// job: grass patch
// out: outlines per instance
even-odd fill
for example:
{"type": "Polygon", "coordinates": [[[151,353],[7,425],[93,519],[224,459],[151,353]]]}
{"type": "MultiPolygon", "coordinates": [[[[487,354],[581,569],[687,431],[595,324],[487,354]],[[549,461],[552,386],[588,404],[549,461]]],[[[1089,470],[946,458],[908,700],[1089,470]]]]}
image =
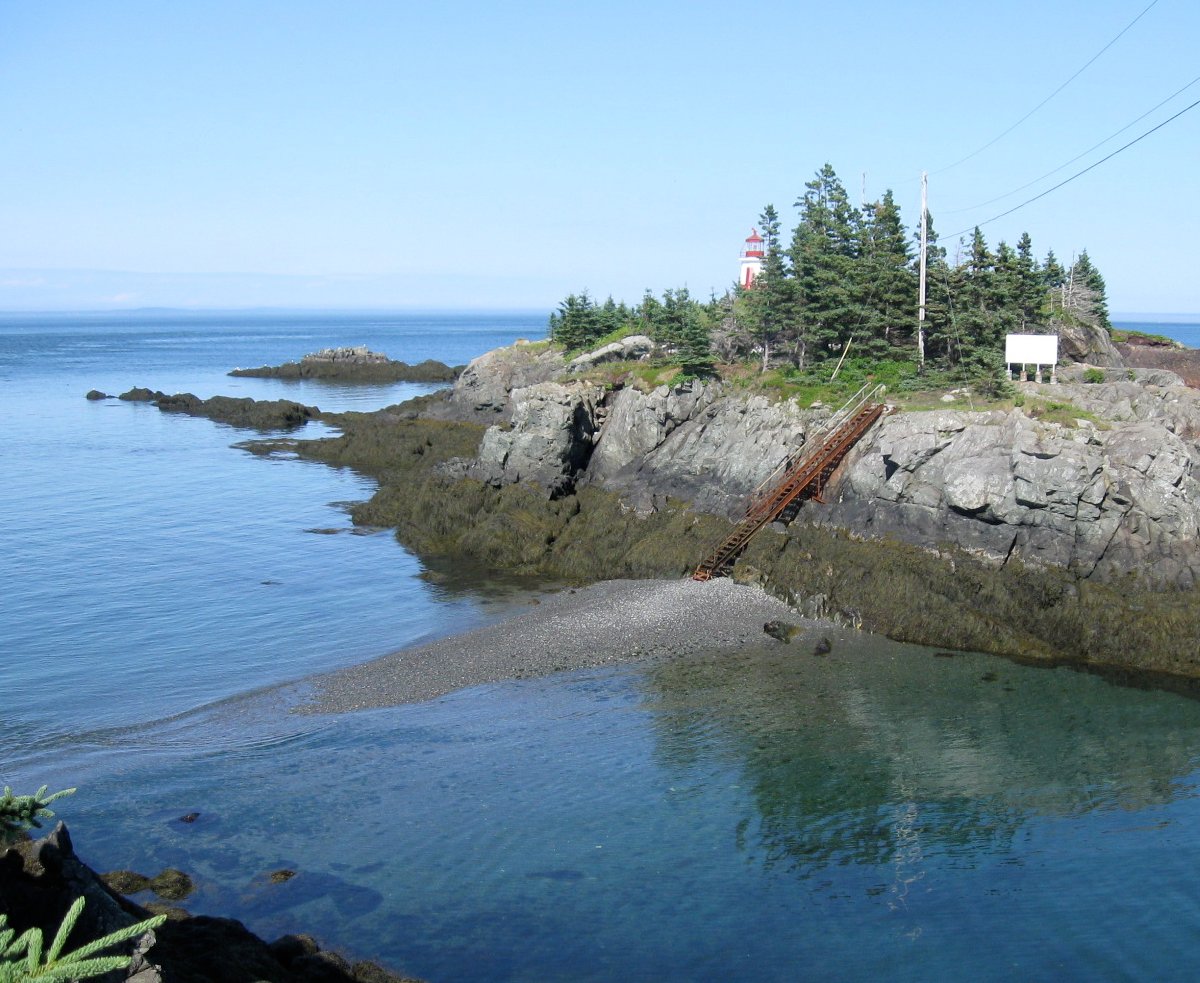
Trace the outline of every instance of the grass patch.
{"type": "Polygon", "coordinates": [[[1185,348],[1182,344],[1176,340],[1163,335],[1147,333],[1129,329],[1113,328],[1110,331],[1111,340],[1116,343],[1140,344],[1174,348],[1185,348]]]}
{"type": "Polygon", "coordinates": [[[1093,424],[1098,429],[1106,430],[1110,428],[1109,423],[1096,415],[1069,402],[1037,399],[1028,399],[1023,408],[1025,413],[1032,418],[1042,422],[1056,424],[1068,428],[1077,429],[1079,420],[1085,420],[1093,424]]]}

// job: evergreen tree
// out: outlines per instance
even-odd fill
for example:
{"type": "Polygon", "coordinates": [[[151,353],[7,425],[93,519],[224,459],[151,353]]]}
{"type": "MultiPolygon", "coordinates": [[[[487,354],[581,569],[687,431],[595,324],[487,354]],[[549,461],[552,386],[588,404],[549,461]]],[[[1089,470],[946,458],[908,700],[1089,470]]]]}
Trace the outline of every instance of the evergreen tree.
{"type": "Polygon", "coordinates": [[[1017,250],[1016,271],[1017,284],[1016,293],[1022,331],[1040,319],[1046,292],[1043,272],[1038,267],[1037,262],[1033,255],[1031,238],[1025,231],[1018,242],[1017,250]]]}
{"type": "Polygon", "coordinates": [[[585,289],[580,295],[571,294],[560,303],[558,311],[550,315],[550,337],[552,341],[563,346],[568,351],[584,348],[605,333],[599,310],[585,289]]]}
{"type": "Polygon", "coordinates": [[[1067,308],[1070,312],[1092,321],[1100,327],[1111,329],[1109,318],[1106,293],[1106,287],[1104,279],[1092,263],[1085,248],[1073,265],[1067,278],[1069,293],[1067,308]]]}
{"type": "Polygon", "coordinates": [[[1019,256],[1006,242],[1000,241],[994,257],[990,305],[992,310],[996,333],[1002,342],[1004,335],[1018,331],[1022,324],[1020,300],[1020,283],[1019,256]]]}
{"type": "Polygon", "coordinates": [[[976,227],[973,232],[968,262],[959,271],[958,288],[954,299],[957,307],[957,340],[960,346],[957,362],[968,369],[981,369],[999,361],[1002,356],[1002,328],[996,315],[997,301],[997,282],[994,256],[988,248],[980,229],[976,227]]]}
{"type": "Polygon", "coordinates": [[[880,201],[865,207],[860,227],[859,259],[854,267],[861,324],[859,333],[865,349],[885,355],[891,347],[910,345],[913,329],[912,313],[917,303],[917,283],[911,268],[912,259],[898,207],[889,188],[880,201]]]}
{"type": "Polygon", "coordinates": [[[795,204],[801,214],[799,223],[794,231],[790,253],[797,288],[799,312],[798,325],[804,347],[817,360],[837,355],[860,324],[861,313],[856,294],[855,264],[859,257],[860,215],[851,205],[845,189],[828,162],[805,187],[805,193],[795,204]]]}
{"type": "Polygon", "coordinates": [[[1062,311],[1065,293],[1063,289],[1066,279],[1066,272],[1057,259],[1052,248],[1047,254],[1045,262],[1042,268],[1042,281],[1047,294],[1048,305],[1051,313],[1057,308],[1062,311]]]}
{"type": "Polygon", "coordinates": [[[652,338],[657,335],[662,319],[662,306],[649,290],[645,289],[642,301],[634,311],[635,320],[639,323],[639,332],[652,338]]]}
{"type": "MultiPolygon", "coordinates": [[[[761,354],[761,371],[765,372],[778,348],[794,337],[794,284],[789,277],[780,243],[780,219],[773,205],[767,204],[759,218],[759,226],[764,242],[764,262],[752,285],[744,294],[744,308],[747,313],[750,333],[761,354]]],[[[802,349],[793,353],[803,363],[804,353],[802,349]]]]}
{"type": "Polygon", "coordinates": [[[680,311],[681,319],[678,346],[678,359],[685,373],[689,375],[702,375],[710,373],[714,362],[711,344],[711,316],[703,306],[693,302],[680,311]]]}

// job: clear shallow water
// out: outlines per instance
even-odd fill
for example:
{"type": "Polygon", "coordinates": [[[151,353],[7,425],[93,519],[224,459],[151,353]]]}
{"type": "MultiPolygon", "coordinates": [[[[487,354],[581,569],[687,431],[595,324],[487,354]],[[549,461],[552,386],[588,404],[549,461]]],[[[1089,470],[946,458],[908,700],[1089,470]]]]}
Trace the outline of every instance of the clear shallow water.
{"type": "MultiPolygon", "coordinates": [[[[0,739],[14,757],[31,744],[67,741],[85,717],[88,729],[156,720],[249,689],[379,655],[418,638],[478,622],[481,604],[418,580],[419,566],[388,534],[354,536],[341,503],[369,498],[373,484],[357,475],[312,463],[264,459],[230,446],[257,433],[115,400],[90,403],[82,397],[90,388],[118,394],[137,384],[172,392],[297,399],[330,410],[378,408],[435,388],[408,384],[357,387],[227,377],[230,367],[283,362],[328,345],[365,344],[411,362],[434,356],[455,364],[542,328],[539,315],[407,317],[368,315],[148,315],[0,315],[0,382],[4,463],[0,494],[6,541],[0,555],[0,633],[7,698],[0,739]]],[[[301,433],[316,437],[327,431],[311,424],[301,433]]]]}
{"type": "MultiPolygon", "coordinates": [[[[824,660],[797,644],[657,668],[585,672],[463,691],[426,704],[335,716],[290,714],[305,686],[275,684],[384,653],[422,635],[477,625],[499,607],[483,591],[434,588],[390,535],[316,534],[305,530],[349,527],[336,502],[368,496],[369,482],[319,465],[260,459],[230,447],[247,433],[138,406],[86,403],[86,389],[154,388],[275,397],[296,391],[278,380],[227,380],[231,365],[282,361],[326,345],[367,343],[400,358],[457,361],[519,335],[536,336],[542,319],[399,319],[373,336],[360,318],[236,318],[194,323],[44,319],[34,326],[0,319],[7,467],[0,494],[7,519],[0,624],[6,714],[0,722],[0,782],[81,786],[61,807],[84,857],[101,869],[183,867],[199,882],[190,910],[236,916],[267,937],[293,930],[432,980],[970,979],[1191,979],[1200,942],[1198,768],[1200,704],[1174,695],[1126,689],[1067,670],[1036,670],[981,656],[936,657],[928,650],[844,634],[824,660]],[[285,884],[269,885],[265,875],[283,867],[299,873],[285,884]]],[[[302,397],[325,408],[384,406],[411,390],[373,387],[302,397]]]]}

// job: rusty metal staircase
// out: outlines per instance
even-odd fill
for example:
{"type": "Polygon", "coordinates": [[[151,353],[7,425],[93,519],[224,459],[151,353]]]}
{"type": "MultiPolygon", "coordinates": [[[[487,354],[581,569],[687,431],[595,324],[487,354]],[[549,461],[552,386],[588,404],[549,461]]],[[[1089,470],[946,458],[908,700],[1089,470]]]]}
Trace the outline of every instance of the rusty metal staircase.
{"type": "Polygon", "coordinates": [[[868,384],[858,391],[799,452],[786,459],[750,496],[744,516],[726,538],[709,552],[693,574],[693,580],[705,581],[722,574],[734,561],[756,532],[808,497],[820,501],[820,495],[830,477],[854,445],[884,414],[886,408],[882,400],[884,386],[868,384]]]}

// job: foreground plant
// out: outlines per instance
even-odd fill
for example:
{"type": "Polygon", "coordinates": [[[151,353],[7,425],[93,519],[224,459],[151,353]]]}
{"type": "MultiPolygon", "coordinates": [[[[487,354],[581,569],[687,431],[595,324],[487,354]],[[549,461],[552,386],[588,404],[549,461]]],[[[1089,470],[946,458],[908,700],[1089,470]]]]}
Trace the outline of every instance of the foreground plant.
{"type": "Polygon", "coordinates": [[[48,807],[51,802],[75,793],[75,788],[65,789],[47,796],[48,786],[44,785],[31,795],[14,796],[10,787],[5,786],[3,794],[0,798],[0,843],[18,833],[31,828],[40,828],[39,819],[51,818],[55,815],[48,807]]]}
{"type": "Polygon", "coordinates": [[[61,953],[85,906],[85,898],[76,899],[66,914],[49,949],[43,953],[43,936],[40,928],[31,928],[19,936],[7,926],[7,916],[0,914],[0,983],[61,983],[92,978],[114,970],[126,969],[132,961],[132,956],[97,955],[103,950],[134,938],[162,924],[166,919],[166,915],[160,915],[119,930],[66,954],[61,953]]]}

